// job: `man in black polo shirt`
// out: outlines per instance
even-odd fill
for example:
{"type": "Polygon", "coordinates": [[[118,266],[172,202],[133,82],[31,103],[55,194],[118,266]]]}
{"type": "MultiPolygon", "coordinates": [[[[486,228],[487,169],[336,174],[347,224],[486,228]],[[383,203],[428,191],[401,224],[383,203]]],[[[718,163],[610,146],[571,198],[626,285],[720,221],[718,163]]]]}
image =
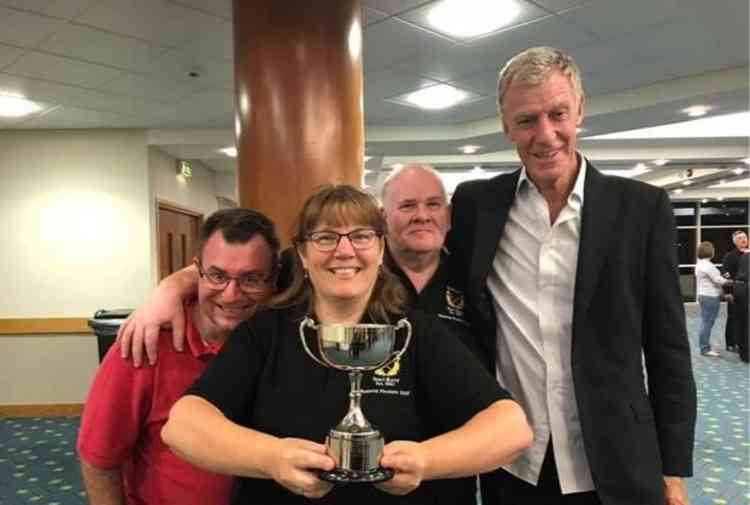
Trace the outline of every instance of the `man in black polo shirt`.
{"type": "Polygon", "coordinates": [[[386,260],[390,269],[399,276],[411,295],[411,305],[461,328],[466,328],[468,324],[464,317],[464,304],[463,293],[449,283],[446,258],[447,254],[443,247],[446,235],[450,228],[450,210],[445,189],[437,172],[430,165],[412,164],[394,171],[385,181],[381,193],[381,199],[388,229],[386,240],[388,253],[386,260]]]}
{"type": "MultiPolygon", "coordinates": [[[[405,166],[392,172],[384,183],[381,194],[382,209],[387,222],[386,249],[385,261],[391,271],[399,276],[410,294],[410,305],[426,313],[437,315],[456,336],[462,340],[473,350],[473,336],[464,317],[464,293],[450,283],[446,257],[448,253],[443,248],[446,236],[450,228],[450,208],[444,186],[437,172],[428,165],[415,164],[405,166]]],[[[435,489],[441,504],[467,504],[474,503],[476,492],[476,478],[464,478],[430,482],[435,489]]]]}

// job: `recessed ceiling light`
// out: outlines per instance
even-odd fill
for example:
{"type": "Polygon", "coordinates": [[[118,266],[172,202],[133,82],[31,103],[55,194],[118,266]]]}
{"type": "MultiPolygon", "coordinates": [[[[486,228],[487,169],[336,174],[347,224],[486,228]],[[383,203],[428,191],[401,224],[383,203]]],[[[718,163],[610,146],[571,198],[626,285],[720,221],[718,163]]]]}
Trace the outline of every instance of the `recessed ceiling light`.
{"type": "Polygon", "coordinates": [[[394,170],[398,170],[404,167],[404,164],[400,163],[396,163],[392,165],[392,167],[394,170]]]}
{"type": "Polygon", "coordinates": [[[0,95],[0,116],[7,117],[22,117],[41,110],[41,106],[33,102],[22,97],[12,96],[0,95]]]}
{"type": "Polygon", "coordinates": [[[633,168],[633,170],[640,171],[645,171],[649,170],[646,164],[644,163],[637,163],[633,168]]]}
{"type": "Polygon", "coordinates": [[[477,165],[475,166],[474,166],[471,172],[474,174],[480,174],[485,172],[481,165],[477,165]]]}
{"type": "Polygon", "coordinates": [[[701,105],[696,105],[684,109],[681,111],[691,117],[699,117],[704,115],[711,110],[711,106],[701,105]]]}
{"type": "Polygon", "coordinates": [[[724,197],[718,197],[717,200],[719,201],[723,201],[724,199],[724,197]]]}
{"type": "Polygon", "coordinates": [[[465,145],[458,148],[461,151],[465,154],[473,154],[477,152],[481,147],[482,146],[476,145],[465,145]]]}
{"type": "Polygon", "coordinates": [[[739,175],[743,173],[744,173],[745,169],[740,167],[739,167],[732,170],[733,173],[739,175]]]}
{"type": "Polygon", "coordinates": [[[444,0],[433,7],[427,14],[427,22],[440,32],[459,38],[471,38],[495,31],[509,24],[517,18],[521,10],[520,6],[515,2],[507,0],[502,2],[495,0],[444,0]]]}
{"type": "Polygon", "coordinates": [[[370,160],[371,159],[373,158],[370,156],[364,156],[364,162],[366,162],[370,160]]]}
{"type": "Polygon", "coordinates": [[[706,203],[710,200],[707,198],[705,198],[701,200],[702,203],[706,203]]]}
{"type": "Polygon", "coordinates": [[[750,165],[750,157],[746,158],[745,158],[741,160],[740,161],[750,165]]]}
{"type": "Polygon", "coordinates": [[[656,159],[658,160],[653,160],[652,164],[659,166],[663,166],[667,164],[670,160],[666,159],[656,159]]]}
{"type": "Polygon", "coordinates": [[[235,158],[237,155],[237,149],[234,147],[229,147],[220,149],[218,150],[227,156],[235,158]]]}
{"type": "Polygon", "coordinates": [[[690,180],[686,180],[681,182],[681,184],[684,186],[688,186],[694,183],[690,180]]]}
{"type": "Polygon", "coordinates": [[[418,90],[408,94],[403,98],[408,103],[424,109],[445,109],[457,105],[465,100],[470,96],[467,92],[450,85],[444,84],[440,84],[418,90]]]}
{"type": "Polygon", "coordinates": [[[674,190],[673,191],[674,194],[679,194],[683,192],[683,189],[679,188],[674,190]]]}

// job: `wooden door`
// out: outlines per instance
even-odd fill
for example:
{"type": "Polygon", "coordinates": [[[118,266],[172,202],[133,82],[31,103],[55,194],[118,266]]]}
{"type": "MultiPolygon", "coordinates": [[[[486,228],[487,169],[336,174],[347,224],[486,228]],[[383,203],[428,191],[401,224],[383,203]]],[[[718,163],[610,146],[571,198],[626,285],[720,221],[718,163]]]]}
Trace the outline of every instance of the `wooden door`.
{"type": "Polygon", "coordinates": [[[158,211],[159,257],[159,279],[162,279],[172,273],[190,264],[197,250],[198,236],[202,215],[159,201],[158,211]]]}

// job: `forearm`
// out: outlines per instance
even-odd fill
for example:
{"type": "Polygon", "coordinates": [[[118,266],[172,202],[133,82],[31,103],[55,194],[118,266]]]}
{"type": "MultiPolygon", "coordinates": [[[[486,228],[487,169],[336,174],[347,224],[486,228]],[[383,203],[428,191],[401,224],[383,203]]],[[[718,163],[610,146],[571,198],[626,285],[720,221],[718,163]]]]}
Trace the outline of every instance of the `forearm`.
{"type": "Polygon", "coordinates": [[[157,288],[157,292],[162,292],[177,296],[183,300],[191,298],[197,295],[199,276],[198,271],[194,263],[173,273],[161,280],[157,288]]]}
{"type": "Polygon", "coordinates": [[[121,470],[119,467],[110,469],[103,469],[94,466],[81,458],[81,470],[90,505],[122,505],[124,502],[121,470]]]}
{"type": "Polygon", "coordinates": [[[230,421],[214,406],[200,397],[188,395],[180,399],[171,409],[169,419],[162,431],[162,439],[177,455],[196,466],[215,473],[258,478],[273,478],[271,474],[271,463],[277,453],[278,438],[240,426],[230,421]]]}
{"type": "Polygon", "coordinates": [[[527,422],[524,412],[518,404],[509,400],[501,400],[478,413],[466,423],[457,429],[421,443],[427,454],[427,464],[424,479],[457,478],[492,471],[514,459],[532,443],[533,434],[527,422]]]}

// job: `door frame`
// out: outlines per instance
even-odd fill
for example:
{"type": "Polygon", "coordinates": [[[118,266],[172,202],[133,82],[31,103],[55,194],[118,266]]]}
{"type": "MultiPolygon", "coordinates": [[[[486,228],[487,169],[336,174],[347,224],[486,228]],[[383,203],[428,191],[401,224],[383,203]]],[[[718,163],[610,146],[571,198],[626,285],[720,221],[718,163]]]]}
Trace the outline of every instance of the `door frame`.
{"type": "Polygon", "coordinates": [[[157,197],[155,200],[156,204],[155,209],[155,231],[156,235],[155,246],[155,255],[157,280],[157,284],[162,277],[161,274],[160,249],[159,239],[160,223],[160,210],[162,209],[198,218],[198,225],[199,229],[203,222],[204,214],[201,212],[165,199],[157,197]]]}

